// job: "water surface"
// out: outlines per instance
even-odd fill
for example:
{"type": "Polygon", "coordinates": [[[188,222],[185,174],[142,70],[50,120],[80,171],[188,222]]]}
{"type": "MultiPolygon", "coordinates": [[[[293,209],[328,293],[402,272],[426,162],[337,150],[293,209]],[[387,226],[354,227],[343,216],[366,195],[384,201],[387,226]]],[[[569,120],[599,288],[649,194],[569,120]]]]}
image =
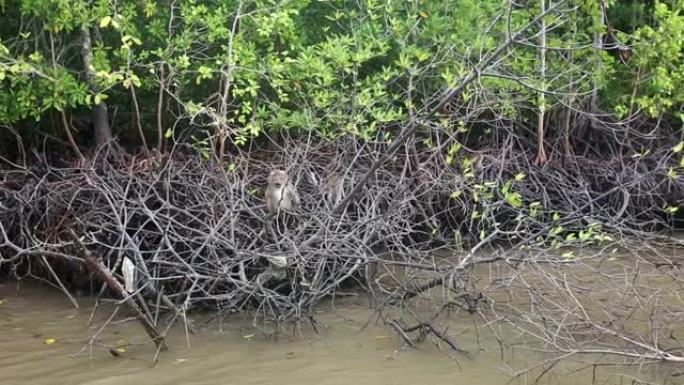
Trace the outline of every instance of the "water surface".
{"type": "MultiPolygon", "coordinates": [[[[510,380],[512,358],[518,364],[534,365],[540,358],[520,350],[501,361],[501,351],[494,339],[481,334],[479,350],[472,337],[476,334],[472,322],[458,321],[449,332],[475,354],[470,358],[456,354],[451,358],[428,341],[421,344],[419,350],[409,349],[387,328],[375,323],[374,313],[361,298],[322,306],[318,334],[305,325],[298,331],[288,328],[276,338],[270,337],[252,325],[249,319],[233,319],[220,325],[204,326],[198,319],[191,323],[196,331],[187,335],[182,323],[169,332],[170,350],[161,354],[157,365],[153,367],[154,347],[145,341],[141,327],[132,321],[111,324],[100,334],[99,343],[88,348],[89,338],[96,334],[110,314],[111,307],[105,306],[91,318],[92,298],[80,297],[81,308],[76,310],[62,294],[52,289],[23,285],[19,287],[14,282],[3,282],[0,288],[0,385],[36,384],[166,384],[317,384],[454,384],[485,385],[504,384],[510,380]],[[123,349],[117,358],[102,344],[123,349]]],[[[632,383],[633,370],[625,368],[611,368],[597,373],[587,369],[570,374],[566,371],[547,373],[538,384],[583,385],[594,383],[609,384],[632,383]]],[[[514,379],[510,384],[534,384],[536,376],[528,375],[514,379]]],[[[657,369],[648,369],[642,376],[657,378],[657,369]]],[[[675,377],[667,383],[677,384],[675,377]]]]}

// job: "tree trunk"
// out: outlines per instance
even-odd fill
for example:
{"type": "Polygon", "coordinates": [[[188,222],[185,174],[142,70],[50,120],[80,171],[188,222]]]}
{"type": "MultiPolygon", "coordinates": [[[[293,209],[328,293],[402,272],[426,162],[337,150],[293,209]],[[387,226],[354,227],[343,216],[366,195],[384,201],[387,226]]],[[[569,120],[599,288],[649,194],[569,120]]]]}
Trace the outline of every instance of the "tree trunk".
{"type": "MultiPolygon", "coordinates": [[[[596,74],[599,74],[602,70],[602,60],[600,54],[603,48],[603,35],[599,32],[594,32],[594,47],[596,50],[597,54],[595,57],[595,75],[593,81],[593,86],[590,99],[589,113],[596,113],[598,110],[598,90],[599,86],[596,78],[596,74]]],[[[601,23],[605,23],[604,5],[602,0],[600,7],[601,11],[601,23]]]]}
{"type": "Polygon", "coordinates": [[[60,115],[65,133],[70,144],[73,150],[80,160],[83,161],[86,159],[83,154],[80,150],[71,132],[71,127],[69,124],[66,116],[66,112],[63,110],[60,111],[60,115]]]}
{"type": "Polygon", "coordinates": [[[143,153],[146,159],[150,159],[150,154],[147,146],[147,142],[145,138],[143,129],[141,123],[140,113],[139,106],[137,100],[137,96],[135,90],[135,86],[131,83],[130,88],[133,106],[134,123],[138,131],[139,136],[141,141],[141,145],[143,150],[143,153]]]}
{"type": "Polygon", "coordinates": [[[163,122],[163,114],[164,92],[166,85],[166,79],[164,67],[164,63],[159,64],[159,87],[157,105],[157,118],[157,149],[159,154],[163,154],[165,151],[165,146],[163,122]]]}
{"type": "MultiPolygon", "coordinates": [[[[78,156],[80,161],[84,161],[85,159],[84,155],[80,150],[71,132],[71,127],[68,122],[66,115],[66,111],[63,109],[60,111],[60,115],[65,134],[75,154],[78,156]]],[[[50,33],[51,56],[53,69],[57,70],[57,61],[54,41],[54,37],[52,33],[50,33]]]]}
{"type": "Polygon", "coordinates": [[[233,62],[233,46],[234,38],[237,34],[239,26],[239,22],[242,15],[243,0],[241,0],[236,11],[229,40],[227,49],[228,57],[226,63],[222,69],[222,82],[220,83],[222,87],[218,118],[219,122],[216,126],[216,136],[219,141],[219,147],[217,156],[219,165],[223,165],[223,160],[225,153],[225,143],[230,135],[230,129],[226,121],[230,105],[230,91],[232,84],[232,77],[235,66],[233,62]]]}
{"type": "MultiPolygon", "coordinates": [[[[563,120],[563,136],[564,160],[569,159],[573,154],[571,142],[571,129],[572,120],[575,115],[573,108],[576,96],[574,86],[568,91],[567,104],[564,111],[563,120]]],[[[574,59],[573,51],[570,51],[569,56],[568,65],[570,65],[574,59]]],[[[570,79],[570,84],[574,84],[574,78],[572,75],[570,79]]]]}
{"type": "MultiPolygon", "coordinates": [[[[95,141],[98,149],[104,146],[112,144],[113,137],[112,136],[108,118],[108,109],[105,101],[100,101],[92,108],[92,120],[94,128],[95,141]]],[[[81,30],[81,52],[84,65],[84,71],[87,82],[92,92],[98,93],[98,86],[93,82],[94,75],[92,43],[90,31],[85,25],[81,30]]]]}
{"type": "MultiPolygon", "coordinates": [[[[535,163],[537,165],[542,166],[547,163],[547,156],[544,147],[544,143],[545,105],[545,97],[546,83],[545,85],[546,77],[546,25],[545,18],[542,17],[540,21],[541,26],[540,41],[540,52],[541,78],[542,84],[539,99],[540,104],[538,114],[537,132],[538,138],[538,151],[535,163]]],[[[546,14],[546,9],[545,0],[540,0],[541,14],[546,14]]]]}

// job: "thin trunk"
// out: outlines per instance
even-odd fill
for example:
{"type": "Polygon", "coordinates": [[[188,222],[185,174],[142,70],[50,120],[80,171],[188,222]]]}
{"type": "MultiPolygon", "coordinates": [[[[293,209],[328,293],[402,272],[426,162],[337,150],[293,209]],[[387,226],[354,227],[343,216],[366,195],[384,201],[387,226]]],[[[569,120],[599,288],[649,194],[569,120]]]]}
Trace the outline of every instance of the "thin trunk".
{"type": "MultiPolygon", "coordinates": [[[[100,148],[111,143],[113,137],[112,136],[108,118],[108,109],[105,101],[101,101],[92,108],[92,119],[94,127],[95,139],[97,148],[100,148]]],[[[91,35],[87,26],[81,27],[81,52],[84,65],[84,72],[91,91],[98,92],[97,88],[93,80],[94,76],[93,57],[91,35]]]]}
{"type": "MultiPolygon", "coordinates": [[[[570,140],[571,124],[572,117],[574,116],[573,107],[576,97],[574,86],[570,90],[569,95],[567,99],[567,104],[565,109],[563,127],[563,135],[564,157],[568,158],[573,155],[572,145],[570,140]]],[[[574,58],[572,50],[569,54],[569,65],[573,62],[574,58]]],[[[571,76],[570,83],[573,84],[575,79],[571,76]]]]}
{"type": "Polygon", "coordinates": [[[135,122],[141,142],[143,150],[144,155],[148,160],[150,158],[150,154],[148,150],[147,144],[141,124],[140,114],[139,107],[135,90],[135,86],[131,83],[130,88],[133,105],[133,109],[135,122]]]}
{"type": "Polygon", "coordinates": [[[163,116],[162,116],[164,90],[166,82],[165,76],[164,63],[161,63],[159,67],[160,84],[158,93],[157,114],[157,148],[160,154],[165,153],[165,148],[163,124],[163,116]]]}
{"type": "MultiPolygon", "coordinates": [[[[600,74],[603,69],[603,65],[600,53],[603,48],[603,35],[599,32],[594,32],[594,47],[597,51],[596,59],[595,64],[595,75],[593,81],[593,87],[591,95],[590,104],[590,112],[594,113],[598,112],[598,82],[596,78],[596,74],[600,74]]],[[[606,11],[606,5],[604,0],[601,0],[600,3],[601,21],[602,25],[605,25],[606,17],[605,13],[606,11]]]]}
{"type": "MultiPolygon", "coordinates": [[[[169,69],[168,79],[165,75],[165,62],[160,62],[160,85],[157,109],[158,148],[159,152],[162,155],[166,149],[166,141],[164,137],[163,120],[163,114],[162,110],[163,104],[163,94],[167,85],[170,89],[170,82],[173,72],[169,69]]],[[[169,40],[174,34],[174,25],[176,4],[176,0],[170,1],[169,13],[170,11],[167,27],[167,37],[168,35],[167,43],[171,44],[169,40]]],[[[171,107],[171,104],[167,103],[167,107],[171,107]]]]}
{"type": "Polygon", "coordinates": [[[570,157],[573,153],[570,139],[571,135],[570,136],[571,128],[571,121],[573,114],[571,107],[575,99],[575,95],[571,94],[568,101],[568,107],[565,112],[564,123],[564,152],[566,157],[570,157]]]}
{"type": "MultiPolygon", "coordinates": [[[[60,110],[60,116],[65,132],[65,134],[73,150],[78,157],[82,161],[86,159],[80,150],[71,132],[70,126],[67,119],[65,110],[60,110]]],[[[56,54],[55,50],[54,41],[54,37],[51,32],[50,34],[51,56],[53,68],[56,70],[57,66],[56,54]]]]}
{"type": "MultiPolygon", "coordinates": [[[[538,149],[537,158],[535,162],[538,165],[542,165],[546,164],[548,160],[544,147],[544,135],[545,111],[546,69],[546,25],[545,18],[542,17],[540,21],[541,25],[540,42],[540,63],[541,67],[540,71],[542,84],[539,99],[540,106],[539,106],[537,127],[538,143],[538,149]]],[[[545,0],[540,0],[541,14],[546,13],[546,7],[545,0]]]]}
{"type": "Polygon", "coordinates": [[[238,30],[242,11],[243,1],[240,1],[237,8],[234,19],[228,44],[228,49],[227,68],[222,71],[223,77],[223,88],[221,94],[221,100],[219,108],[219,114],[216,135],[219,141],[219,149],[218,156],[219,164],[222,164],[225,151],[225,142],[229,136],[228,128],[226,123],[229,106],[230,89],[232,84],[232,73],[234,68],[232,54],[233,46],[233,42],[238,30]]]}
{"type": "Polygon", "coordinates": [[[80,150],[71,132],[70,126],[66,116],[66,112],[63,110],[59,111],[63,127],[64,127],[65,133],[70,144],[73,150],[79,158],[83,162],[86,158],[80,150]]]}

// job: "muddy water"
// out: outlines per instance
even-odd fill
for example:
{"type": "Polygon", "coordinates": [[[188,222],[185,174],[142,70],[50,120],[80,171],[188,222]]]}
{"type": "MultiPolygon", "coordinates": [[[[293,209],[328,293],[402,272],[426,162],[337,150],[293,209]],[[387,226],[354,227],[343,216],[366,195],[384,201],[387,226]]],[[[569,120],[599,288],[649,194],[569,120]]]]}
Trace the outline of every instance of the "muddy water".
{"type": "MultiPolygon", "coordinates": [[[[106,308],[96,313],[90,324],[92,305],[89,299],[80,298],[81,309],[74,309],[64,296],[52,289],[21,286],[19,292],[15,283],[4,282],[0,286],[0,385],[31,384],[166,384],[317,384],[453,384],[486,385],[503,384],[510,380],[508,367],[511,362],[501,361],[496,341],[485,336],[481,338],[481,351],[470,358],[456,356],[453,360],[426,342],[417,350],[404,349],[401,342],[385,328],[372,322],[363,328],[374,315],[360,299],[325,307],[319,317],[322,322],[317,334],[307,328],[298,332],[286,331],[277,339],[267,338],[247,320],[232,320],[220,326],[202,327],[200,322],[195,323],[196,332],[187,336],[182,325],[169,332],[170,351],[162,353],[156,366],[151,366],[155,350],[144,342],[142,330],[133,322],[109,325],[100,336],[101,343],[121,350],[118,357],[113,356],[105,346],[96,345],[89,349],[88,342],[110,315],[106,308]]],[[[592,375],[595,383],[610,384],[632,383],[633,373],[613,368],[597,377],[591,370],[546,375],[539,383],[565,385],[592,384],[592,375]]],[[[459,330],[454,329],[449,332],[466,342],[474,333],[471,322],[463,322],[459,330]]],[[[532,365],[541,358],[515,354],[516,363],[532,365]]],[[[534,376],[514,379],[511,384],[533,384],[534,376]]],[[[478,346],[465,346],[476,352],[478,346]]]]}

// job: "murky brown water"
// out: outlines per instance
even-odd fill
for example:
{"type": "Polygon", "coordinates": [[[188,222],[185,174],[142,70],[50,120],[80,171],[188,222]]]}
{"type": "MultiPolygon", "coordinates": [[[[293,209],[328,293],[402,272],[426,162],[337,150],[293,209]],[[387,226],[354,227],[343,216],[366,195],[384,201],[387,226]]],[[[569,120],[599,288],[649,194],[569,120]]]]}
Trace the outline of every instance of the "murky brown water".
{"type": "MultiPolygon", "coordinates": [[[[81,298],[82,309],[74,309],[61,293],[50,289],[22,286],[19,292],[15,283],[5,282],[0,287],[0,385],[32,384],[237,384],[412,384],[456,384],[483,385],[504,384],[511,379],[506,370],[510,362],[500,361],[498,344],[484,335],[481,339],[483,351],[470,358],[460,357],[455,361],[426,342],[417,350],[405,350],[398,339],[384,327],[372,324],[362,328],[374,315],[361,300],[340,304],[323,312],[319,317],[326,326],[317,334],[308,329],[299,333],[285,332],[278,340],[268,339],[247,321],[233,320],[224,324],[221,329],[215,325],[198,331],[187,339],[182,325],[172,330],[169,337],[170,350],[161,354],[158,365],[151,367],[154,351],[150,344],[140,344],[144,336],[139,326],[133,322],[110,325],[101,335],[101,341],[113,347],[125,347],[120,357],[113,357],[104,346],[98,346],[82,351],[91,336],[95,334],[109,315],[106,311],[97,312],[91,327],[88,323],[92,308],[88,298],[81,298]]],[[[590,369],[571,373],[563,372],[546,375],[540,384],[581,385],[592,384],[592,373],[590,369]]],[[[634,374],[626,374],[625,369],[611,368],[594,379],[601,384],[629,384],[634,374]]],[[[466,342],[474,333],[472,322],[464,322],[449,332],[466,342]]],[[[532,365],[540,359],[515,353],[516,363],[532,365]]],[[[511,384],[534,384],[535,377],[516,378],[511,384]]],[[[654,376],[651,368],[646,377],[654,376]]],[[[466,348],[477,350],[475,345],[466,348]]]]}

